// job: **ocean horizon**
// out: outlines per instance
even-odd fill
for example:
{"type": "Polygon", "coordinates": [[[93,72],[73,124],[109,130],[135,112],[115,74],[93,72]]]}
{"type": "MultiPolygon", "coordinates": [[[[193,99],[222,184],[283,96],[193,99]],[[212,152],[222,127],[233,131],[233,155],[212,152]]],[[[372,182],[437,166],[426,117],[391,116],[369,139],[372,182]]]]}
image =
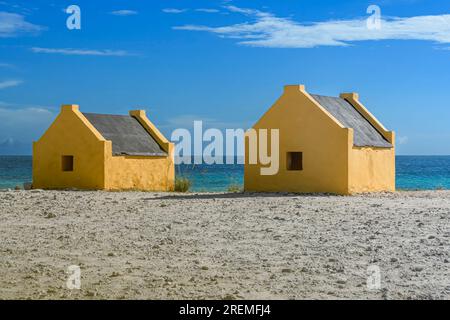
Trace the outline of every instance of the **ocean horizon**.
{"type": "MultiPolygon", "coordinates": [[[[450,189],[450,156],[402,155],[396,156],[396,186],[397,190],[425,190],[450,189]]],[[[242,164],[236,164],[236,160],[233,164],[182,164],[175,167],[177,177],[184,177],[189,179],[192,183],[191,191],[198,192],[215,192],[226,191],[231,187],[243,187],[243,173],[244,169],[242,164]]],[[[0,189],[11,189],[17,186],[23,187],[23,183],[32,181],[32,156],[0,156],[0,189]]]]}

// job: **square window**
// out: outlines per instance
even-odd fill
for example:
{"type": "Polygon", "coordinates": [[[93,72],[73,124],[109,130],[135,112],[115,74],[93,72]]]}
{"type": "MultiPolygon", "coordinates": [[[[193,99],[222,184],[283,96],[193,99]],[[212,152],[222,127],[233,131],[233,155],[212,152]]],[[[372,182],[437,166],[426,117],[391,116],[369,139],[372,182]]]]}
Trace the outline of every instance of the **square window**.
{"type": "Polygon", "coordinates": [[[287,170],[294,171],[304,170],[303,169],[303,159],[302,152],[287,152],[287,170]]]}
{"type": "Polygon", "coordinates": [[[63,156],[62,157],[62,171],[73,171],[74,163],[73,164],[74,158],[73,156],[65,155],[63,156]]]}

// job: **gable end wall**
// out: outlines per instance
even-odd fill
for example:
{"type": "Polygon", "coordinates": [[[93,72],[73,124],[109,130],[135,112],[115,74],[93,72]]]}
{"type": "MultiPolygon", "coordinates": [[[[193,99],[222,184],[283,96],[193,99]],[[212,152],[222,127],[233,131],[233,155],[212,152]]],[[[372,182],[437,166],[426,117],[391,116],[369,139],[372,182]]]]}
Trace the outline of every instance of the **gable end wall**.
{"type": "Polygon", "coordinates": [[[302,192],[326,192],[342,194],[347,194],[349,190],[348,169],[349,149],[353,142],[353,130],[344,127],[324,109],[305,91],[303,86],[287,86],[283,95],[260,119],[253,128],[257,130],[280,128],[280,158],[278,175],[264,176],[260,174],[261,164],[248,164],[249,141],[247,138],[245,143],[246,155],[246,163],[244,169],[244,188],[248,191],[279,191],[302,192]],[[286,153],[296,151],[303,152],[303,171],[287,171],[286,166],[286,153]]]}
{"type": "Polygon", "coordinates": [[[68,105],[62,107],[60,113],[50,127],[39,140],[33,143],[33,188],[50,189],[64,189],[68,188],[87,189],[103,189],[105,185],[105,169],[104,162],[106,145],[108,144],[98,132],[85,118],[78,109],[77,105],[68,105]],[[62,155],[69,155],[74,157],[74,169],[71,173],[62,171],[62,155]]]}

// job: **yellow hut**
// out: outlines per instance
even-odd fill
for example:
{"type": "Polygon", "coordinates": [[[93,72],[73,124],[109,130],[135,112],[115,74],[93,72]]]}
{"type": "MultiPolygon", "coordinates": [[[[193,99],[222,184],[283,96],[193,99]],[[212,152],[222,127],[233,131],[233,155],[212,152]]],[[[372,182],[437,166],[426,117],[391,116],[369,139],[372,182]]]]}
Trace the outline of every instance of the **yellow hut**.
{"type": "Polygon", "coordinates": [[[60,113],[50,127],[38,141],[33,143],[33,188],[52,189],[63,189],[68,188],[87,189],[122,190],[131,189],[161,191],[169,191],[174,189],[174,171],[173,146],[150,121],[143,110],[130,111],[129,115],[112,115],[88,113],[81,113],[77,105],[62,105],[60,113]]]}
{"type": "Polygon", "coordinates": [[[245,145],[246,157],[244,172],[244,188],[248,191],[323,192],[342,194],[381,191],[395,191],[395,161],[394,132],[388,130],[361,104],[357,93],[344,93],[337,97],[332,97],[309,94],[303,85],[289,85],[284,88],[284,93],[254,126],[252,131],[258,132],[262,129],[279,129],[279,168],[276,174],[262,175],[261,170],[264,166],[259,160],[252,164],[248,160],[249,150],[257,150],[260,146],[247,132],[245,145]]]}

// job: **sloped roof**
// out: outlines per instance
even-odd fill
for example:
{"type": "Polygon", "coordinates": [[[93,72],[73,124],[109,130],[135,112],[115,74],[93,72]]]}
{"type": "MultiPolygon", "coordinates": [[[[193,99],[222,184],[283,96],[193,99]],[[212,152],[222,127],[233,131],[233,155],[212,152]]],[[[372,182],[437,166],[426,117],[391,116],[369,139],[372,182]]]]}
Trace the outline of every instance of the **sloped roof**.
{"type": "Polygon", "coordinates": [[[312,94],[311,96],[324,108],[340,122],[345,128],[353,128],[354,132],[354,146],[363,147],[367,146],[374,147],[391,148],[392,144],[387,141],[368,120],[361,115],[349,102],[344,99],[337,97],[332,97],[312,94]]]}
{"type": "Polygon", "coordinates": [[[88,120],[100,133],[106,140],[112,141],[112,151],[113,155],[125,155],[148,156],[166,156],[167,154],[157,142],[138,121],[137,119],[131,116],[99,114],[89,113],[82,113],[88,120]]]}

